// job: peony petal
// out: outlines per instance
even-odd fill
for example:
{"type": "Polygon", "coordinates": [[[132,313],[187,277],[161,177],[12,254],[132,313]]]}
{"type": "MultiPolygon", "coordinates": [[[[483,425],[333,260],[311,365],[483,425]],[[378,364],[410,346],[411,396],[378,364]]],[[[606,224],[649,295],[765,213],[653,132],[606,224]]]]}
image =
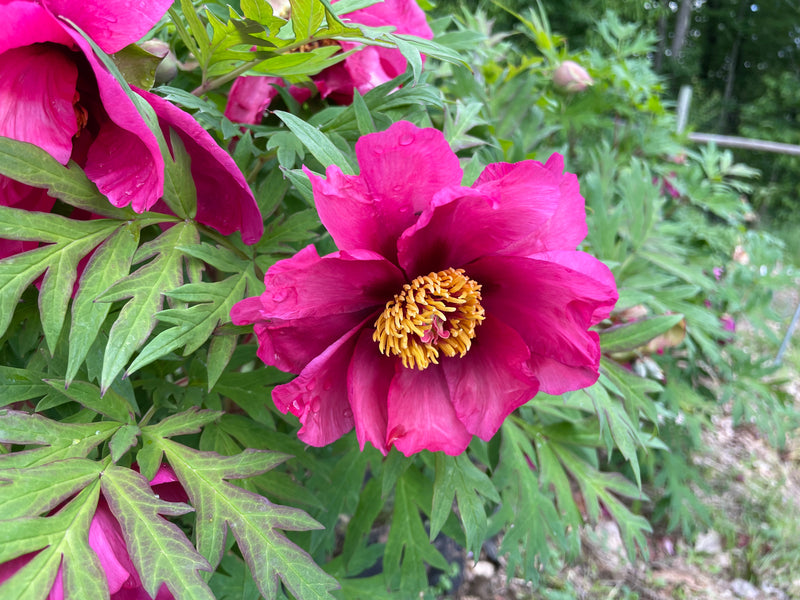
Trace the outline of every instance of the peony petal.
{"type": "Polygon", "coordinates": [[[374,27],[390,25],[396,28],[393,33],[402,34],[409,34],[426,39],[433,39],[433,33],[427,22],[425,13],[419,6],[415,0],[385,0],[362,9],[343,14],[344,19],[354,23],[358,23],[374,27]]]}
{"type": "Polygon", "coordinates": [[[90,524],[89,533],[89,545],[97,555],[107,579],[110,593],[114,594],[124,586],[141,585],[139,578],[130,558],[120,525],[111,512],[105,499],[101,497],[98,502],[97,508],[90,524]]]}
{"type": "Polygon", "coordinates": [[[135,211],[142,212],[151,208],[158,198],[154,194],[160,178],[163,190],[163,172],[159,174],[151,155],[145,152],[141,141],[135,133],[120,127],[111,121],[104,121],[89,150],[84,171],[88,177],[109,200],[114,206],[121,207],[132,205],[135,211]]]}
{"type": "Polygon", "coordinates": [[[221,148],[206,130],[190,115],[162,98],[139,89],[134,90],[151,105],[159,119],[165,139],[169,140],[169,128],[174,129],[180,137],[191,159],[191,171],[198,195],[197,221],[213,228],[226,236],[235,231],[241,231],[242,239],[248,245],[258,241],[263,233],[263,220],[252,192],[243,175],[229,154],[221,148]]]}
{"type": "Polygon", "coordinates": [[[36,44],[6,51],[0,55],[0,136],[31,143],[45,150],[61,164],[66,164],[72,152],[72,138],[78,131],[78,123],[74,106],[78,71],[69,51],[58,46],[36,44]]]}
{"type": "Polygon", "coordinates": [[[598,334],[587,329],[595,323],[595,316],[603,313],[617,301],[617,291],[586,273],[574,270],[555,262],[518,257],[492,256],[478,260],[469,267],[469,275],[482,284],[482,304],[488,314],[492,314],[517,331],[527,345],[531,353],[530,365],[533,373],[540,382],[542,391],[551,394],[559,394],[591,385],[597,380],[600,355],[598,334]]]}
{"type": "Polygon", "coordinates": [[[172,4],[172,0],[149,0],[145,2],[138,0],[84,0],[78,3],[73,0],[42,0],[43,4],[57,17],[64,17],[72,21],[85,32],[107,53],[111,54],[137,41],[149,31],[167,11],[172,4]]]}
{"type": "Polygon", "coordinates": [[[383,306],[402,286],[404,281],[398,269],[379,255],[367,251],[339,252],[321,258],[311,244],[291,258],[278,262],[269,269],[265,277],[266,291],[261,296],[240,301],[232,308],[231,317],[234,324],[255,324],[254,330],[259,340],[258,356],[266,363],[290,372],[299,372],[315,357],[356,325],[369,317],[374,318],[383,306]]]}
{"type": "Polygon", "coordinates": [[[294,381],[275,387],[272,396],[276,407],[283,413],[290,412],[298,417],[303,426],[297,434],[300,439],[313,446],[323,446],[336,440],[353,428],[354,424],[353,413],[348,400],[347,370],[353,354],[359,332],[367,325],[367,321],[363,321],[344,335],[308,364],[294,381]]]}
{"type": "Polygon", "coordinates": [[[260,124],[266,109],[274,97],[278,95],[276,85],[283,86],[283,80],[277,77],[263,76],[246,76],[237,78],[231,86],[224,114],[231,120],[239,123],[260,124]]]}
{"type": "Polygon", "coordinates": [[[261,295],[262,314],[270,318],[289,319],[335,315],[382,307],[400,290],[405,282],[399,269],[378,254],[369,251],[355,250],[348,252],[336,252],[320,258],[311,244],[291,258],[278,262],[267,271],[265,278],[266,291],[261,295]]]}
{"type": "Polygon", "coordinates": [[[469,351],[463,357],[443,358],[441,363],[457,418],[462,422],[469,433],[488,440],[494,435],[511,412],[535,396],[538,390],[538,382],[526,366],[531,354],[516,330],[489,314],[476,331],[476,337],[469,351]]]}
{"type": "Polygon", "coordinates": [[[68,46],[72,46],[72,40],[65,30],[65,26],[60,23],[39,4],[26,0],[14,0],[10,1],[0,2],[0,16],[4,25],[0,29],[0,54],[12,48],[17,48],[41,42],[52,42],[68,46]]]}
{"type": "Polygon", "coordinates": [[[390,386],[399,359],[385,356],[380,353],[377,343],[372,338],[373,328],[367,328],[360,332],[348,371],[348,392],[350,405],[354,415],[356,433],[360,448],[364,449],[365,443],[369,442],[383,454],[387,454],[386,440],[387,422],[387,405],[390,386]]]}
{"type": "Polygon", "coordinates": [[[493,202],[513,212],[514,207],[524,211],[532,226],[527,235],[503,250],[504,254],[524,255],[549,250],[574,250],[587,234],[584,198],[580,194],[577,178],[573,173],[563,173],[564,161],[560,154],[554,153],[545,165],[531,160],[513,164],[501,163],[488,165],[473,186],[478,191],[492,198],[493,202]],[[541,222],[528,212],[538,208],[542,211],[539,216],[548,218],[541,222]]]}
{"type": "Polygon", "coordinates": [[[307,171],[311,180],[316,204],[321,220],[341,250],[364,249],[376,251],[392,261],[396,261],[396,241],[402,231],[415,222],[417,214],[428,207],[435,193],[443,188],[461,183],[462,173],[458,160],[440,131],[429,128],[419,128],[409,122],[401,121],[394,124],[385,131],[364,136],[356,143],[356,153],[361,169],[360,176],[346,176],[335,166],[328,167],[326,180],[307,171]]]}
{"type": "Polygon", "coordinates": [[[443,370],[435,365],[421,371],[402,367],[400,362],[396,361],[396,373],[389,390],[386,447],[394,446],[406,456],[425,450],[442,451],[450,455],[458,455],[466,449],[472,438],[456,415],[450,399],[450,394],[443,370]]]}
{"type": "Polygon", "coordinates": [[[101,101],[114,127],[104,122],[98,137],[104,136],[96,149],[97,139],[89,151],[84,171],[114,206],[122,207],[130,204],[135,212],[143,212],[150,209],[163,194],[164,180],[164,161],[156,137],[120,84],[105,68],[97,58],[88,42],[76,32],[69,30],[74,42],[80,47],[94,72],[101,101]]]}

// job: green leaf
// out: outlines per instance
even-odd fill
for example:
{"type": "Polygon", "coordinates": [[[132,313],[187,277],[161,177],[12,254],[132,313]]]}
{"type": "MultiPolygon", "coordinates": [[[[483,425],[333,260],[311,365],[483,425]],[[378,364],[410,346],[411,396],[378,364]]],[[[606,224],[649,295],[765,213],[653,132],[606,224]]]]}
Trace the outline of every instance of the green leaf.
{"type": "Polygon", "coordinates": [[[674,314],[670,315],[663,315],[647,318],[627,324],[615,326],[600,332],[600,341],[603,352],[609,353],[633,350],[645,344],[659,335],[663,334],[677,324],[685,317],[681,314],[674,314]]]}
{"type": "Polygon", "coordinates": [[[172,152],[172,159],[165,159],[165,174],[163,199],[173,213],[182,219],[195,219],[197,211],[197,191],[191,171],[191,159],[180,136],[174,130],[170,128],[170,145],[172,152]]]}
{"type": "Polygon", "coordinates": [[[50,387],[41,380],[47,375],[38,372],[0,365],[0,406],[4,406],[10,404],[38,398],[49,392],[50,387]]]}
{"type": "Polygon", "coordinates": [[[29,517],[0,522],[0,564],[22,555],[40,550],[34,558],[4,583],[2,589],[4,597],[30,600],[44,598],[52,585],[60,566],[63,570],[64,598],[107,598],[109,593],[106,578],[97,555],[88,545],[88,531],[97,503],[100,487],[99,482],[96,478],[94,483],[89,485],[55,515],[47,517],[29,517]]]}
{"type": "Polygon", "coordinates": [[[73,300],[71,327],[69,337],[69,355],[66,375],[67,385],[72,381],[91,348],[110,309],[111,304],[93,301],[111,284],[129,274],[132,259],[139,242],[140,227],[135,221],[124,225],[96,249],[85,268],[80,280],[79,289],[73,300]]]}
{"type": "Polygon", "coordinates": [[[143,430],[154,436],[161,437],[169,437],[181,435],[186,435],[199,432],[203,426],[216,420],[224,413],[220,411],[204,410],[194,409],[169,416],[156,424],[144,426],[143,430]]]}
{"type": "Polygon", "coordinates": [[[188,302],[201,302],[188,308],[178,309],[169,309],[159,312],[155,317],[161,321],[176,325],[160,333],[149,343],[145,346],[126,371],[127,375],[179,348],[184,346],[184,355],[189,355],[202,345],[212,334],[219,324],[230,322],[230,311],[234,304],[244,298],[247,286],[248,276],[246,271],[222,281],[212,283],[206,282],[187,284],[167,293],[169,297],[188,302]]]}
{"type": "Polygon", "coordinates": [[[116,463],[136,443],[138,437],[141,433],[140,429],[137,425],[130,424],[121,426],[112,437],[109,443],[109,447],[111,454],[112,461],[116,463]]]}
{"type": "Polygon", "coordinates": [[[81,490],[94,480],[98,479],[103,467],[101,463],[83,458],[73,458],[52,462],[35,467],[19,468],[0,468],[0,515],[5,519],[36,516],[49,511],[81,490]]]}
{"type": "Polygon", "coordinates": [[[50,196],[57,198],[73,206],[104,216],[124,219],[132,217],[134,213],[130,208],[119,209],[113,206],[104,195],[100,193],[95,184],[89,180],[82,169],[72,161],[66,167],[57,162],[49,153],[35,145],[0,136],[0,174],[34,187],[47,189],[50,196]]]}
{"type": "Polygon", "coordinates": [[[111,465],[105,471],[102,478],[102,490],[112,512],[120,524],[131,559],[141,578],[144,589],[154,598],[164,582],[177,600],[215,600],[199,571],[211,571],[210,565],[195,549],[180,528],[160,516],[162,515],[179,516],[192,510],[187,504],[166,502],[156,496],[142,475],[130,469],[111,465]]]}
{"type": "Polygon", "coordinates": [[[425,563],[443,570],[448,570],[448,563],[431,542],[423,524],[415,499],[420,499],[413,481],[415,470],[410,469],[397,481],[391,527],[386,545],[383,563],[387,586],[391,586],[399,574],[400,591],[406,597],[411,597],[427,587],[427,576],[425,563]]]}
{"type": "Polygon", "coordinates": [[[207,369],[208,389],[209,393],[214,387],[225,369],[231,358],[236,347],[238,336],[234,335],[215,335],[211,340],[208,351],[207,360],[207,369]]]}
{"type": "Polygon", "coordinates": [[[222,555],[226,531],[229,527],[256,582],[262,595],[266,598],[276,597],[279,591],[278,577],[294,596],[302,599],[333,598],[329,591],[339,586],[335,580],[320,569],[306,553],[287,539],[279,530],[303,531],[319,527],[318,523],[298,509],[275,505],[263,497],[228,483],[226,479],[241,479],[262,473],[275,467],[286,459],[286,455],[265,451],[247,450],[238,455],[226,457],[215,453],[197,451],[162,438],[159,443],[197,511],[197,546],[201,553],[217,566],[222,555]]]}
{"type": "Polygon", "coordinates": [[[110,56],[124,78],[129,83],[141,89],[149,90],[154,84],[156,70],[163,58],[148,52],[136,44],[130,44],[110,56]]]}
{"type": "Polygon", "coordinates": [[[325,16],[325,8],[323,4],[317,0],[290,0],[291,8],[291,21],[296,40],[303,40],[312,38],[321,25],[325,16]]]}
{"type": "Polygon", "coordinates": [[[250,263],[240,258],[229,249],[221,246],[214,246],[205,242],[197,245],[185,246],[178,247],[183,253],[200,260],[212,266],[218,270],[229,273],[238,273],[246,269],[250,263]]]}
{"type": "Polygon", "coordinates": [[[273,111],[280,118],[308,149],[317,160],[326,168],[331,165],[337,165],[344,174],[352,175],[356,173],[356,169],[345,155],[320,131],[295,115],[282,111],[273,111]]]}
{"type": "Polygon", "coordinates": [[[80,424],[63,423],[51,420],[39,415],[18,411],[0,410],[0,443],[34,445],[39,445],[43,447],[0,455],[0,468],[17,468],[30,467],[58,460],[77,457],[84,458],[97,446],[112,435],[122,424],[108,421],[80,424]]]}
{"type": "Polygon", "coordinates": [[[274,219],[267,224],[264,234],[256,247],[260,253],[273,253],[294,251],[288,244],[294,242],[306,242],[314,236],[314,230],[320,228],[320,221],[317,211],[313,209],[309,209],[290,214],[287,218],[274,219]]]}
{"type": "Polygon", "coordinates": [[[198,243],[198,231],[192,223],[179,223],[165,231],[154,240],[141,246],[134,260],[140,261],[155,256],[152,260],[128,276],[118,281],[96,300],[104,302],[110,302],[130,298],[120,312],[109,333],[101,379],[101,390],[105,391],[133,354],[147,338],[156,324],[156,315],[162,307],[165,293],[179,286],[183,279],[183,254],[176,246],[198,243]]]}
{"type": "Polygon", "coordinates": [[[94,384],[82,381],[73,382],[71,386],[67,389],[65,380],[55,379],[45,379],[46,383],[59,393],[89,409],[104,415],[114,420],[125,423],[133,420],[133,409],[125,398],[113,390],[107,390],[106,394],[101,396],[100,389],[94,384]]]}
{"type": "Polygon", "coordinates": [[[451,511],[454,498],[457,499],[459,514],[467,539],[467,550],[478,555],[486,534],[487,519],[484,504],[479,495],[499,503],[500,498],[493,484],[486,474],[475,465],[465,454],[455,457],[450,457],[438,452],[435,457],[436,475],[434,487],[429,540],[433,541],[440,531],[451,511]]]}

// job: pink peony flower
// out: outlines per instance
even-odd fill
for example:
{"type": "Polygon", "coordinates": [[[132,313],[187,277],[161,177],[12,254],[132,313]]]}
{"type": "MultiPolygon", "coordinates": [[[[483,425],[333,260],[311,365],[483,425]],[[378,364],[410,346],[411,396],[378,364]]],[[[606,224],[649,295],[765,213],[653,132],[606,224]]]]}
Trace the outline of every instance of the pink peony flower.
{"type": "MultiPolygon", "coordinates": [[[[374,46],[366,46],[335,65],[325,69],[311,78],[322,98],[330,98],[338,104],[351,104],[354,88],[362,94],[404,73],[406,69],[406,59],[399,50],[374,46]]],[[[431,40],[434,34],[427,23],[425,15],[414,0],[383,0],[383,1],[345,15],[346,20],[372,27],[393,26],[396,34],[408,34],[431,40]]],[[[277,94],[273,84],[284,85],[279,78],[271,77],[245,76],[236,80],[231,89],[225,112],[227,117],[236,122],[260,124],[265,109],[277,94]]],[[[308,88],[291,86],[289,90],[293,97],[300,102],[306,101],[312,92],[308,88]]],[[[358,47],[360,43],[344,41],[336,41],[345,52],[358,47]]]]}
{"type": "MultiPolygon", "coordinates": [[[[115,207],[131,205],[137,213],[155,208],[164,191],[164,162],[156,138],[121,86],[99,61],[87,41],[60,17],[69,18],[90,35],[105,52],[115,52],[140,38],[167,10],[172,1],[164,0],[136,4],[122,0],[77,4],[63,0],[32,1],[28,0],[0,1],[0,17],[6,25],[0,35],[0,135],[40,146],[63,165],[74,159],[115,207]]],[[[255,199],[233,161],[191,117],[152,94],[139,92],[156,111],[163,130],[170,126],[180,134],[192,159],[192,170],[199,192],[198,221],[227,234],[239,228],[245,241],[252,244],[261,236],[262,226],[255,199]]],[[[0,176],[0,201],[2,205],[45,212],[51,210],[55,201],[43,191],[0,176]]],[[[36,243],[1,240],[0,258],[35,247],[36,243]]]]}
{"type": "MultiPolygon", "coordinates": [[[[130,557],[121,527],[111,511],[107,502],[101,494],[89,527],[88,544],[97,555],[107,580],[111,600],[151,600],[151,597],[145,590],[130,557]]],[[[161,499],[172,502],[186,502],[188,497],[169,466],[163,464],[149,483],[153,490],[161,499]]],[[[21,569],[37,554],[31,553],[19,557],[0,565],[0,585],[21,569]]],[[[63,566],[60,566],[47,600],[63,600],[63,566]]],[[[162,585],[155,600],[174,600],[173,596],[166,586],[162,585]]]]}
{"type": "Polygon", "coordinates": [[[597,380],[600,351],[597,333],[587,329],[608,316],[618,297],[612,274],[600,261],[575,249],[587,233],[583,199],[575,175],[563,173],[563,158],[555,153],[545,165],[535,161],[489,164],[472,187],[462,187],[460,162],[439,131],[399,121],[385,131],[362,137],[355,146],[361,175],[345,176],[337,166],[327,168],[327,180],[308,171],[320,217],[340,250],[320,258],[313,245],[271,267],[265,277],[266,293],[237,303],[231,313],[234,324],[253,324],[259,343],[258,355],[265,363],[299,375],[292,382],[275,387],[272,398],[280,411],[295,414],[303,425],[298,437],[314,446],[330,443],[354,427],[361,447],[368,441],[385,454],[392,445],[407,455],[426,449],[456,455],[464,450],[474,435],[489,440],[512,411],[543,391],[554,395],[590,385],[597,380]]]}
{"type": "Polygon", "coordinates": [[[566,60],[559,65],[555,70],[553,74],[553,83],[560,89],[569,93],[581,92],[589,86],[593,85],[594,81],[584,67],[574,61],[566,60]]]}

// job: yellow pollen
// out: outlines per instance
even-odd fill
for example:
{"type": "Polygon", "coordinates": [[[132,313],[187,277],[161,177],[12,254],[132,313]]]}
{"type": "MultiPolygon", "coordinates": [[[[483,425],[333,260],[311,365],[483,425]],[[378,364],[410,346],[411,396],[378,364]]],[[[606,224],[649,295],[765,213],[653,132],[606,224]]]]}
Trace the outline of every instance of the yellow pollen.
{"type": "Polygon", "coordinates": [[[485,319],[480,292],[481,286],[464,275],[464,269],[450,269],[418,277],[408,284],[390,301],[375,323],[374,341],[378,342],[381,354],[401,356],[404,367],[425,369],[432,363],[437,364],[440,352],[449,357],[464,356],[470,348],[476,334],[475,329],[485,319]]]}

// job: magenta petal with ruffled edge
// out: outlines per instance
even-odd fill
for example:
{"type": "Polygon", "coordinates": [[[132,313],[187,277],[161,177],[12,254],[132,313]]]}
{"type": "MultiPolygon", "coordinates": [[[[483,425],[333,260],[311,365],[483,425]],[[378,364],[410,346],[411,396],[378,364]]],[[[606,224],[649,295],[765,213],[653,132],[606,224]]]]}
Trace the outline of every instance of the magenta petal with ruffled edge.
{"type": "Polygon", "coordinates": [[[597,380],[600,351],[598,334],[587,329],[597,322],[593,319],[617,301],[616,290],[589,275],[569,268],[555,262],[518,257],[493,256],[482,258],[469,266],[469,275],[482,284],[482,304],[486,311],[516,330],[531,351],[530,363],[532,372],[540,382],[542,391],[551,394],[559,394],[591,385],[597,380]]]}
{"type": "Polygon", "coordinates": [[[495,434],[506,417],[514,410],[535,396],[538,390],[538,380],[533,376],[528,367],[529,351],[523,340],[515,330],[490,314],[477,329],[472,346],[465,356],[458,358],[443,358],[441,363],[457,418],[463,423],[468,432],[488,440],[495,434]]]}
{"type": "Polygon", "coordinates": [[[265,111],[274,97],[278,95],[276,85],[283,86],[283,80],[277,77],[263,76],[244,76],[236,79],[232,85],[229,93],[224,115],[232,121],[240,123],[257,124],[261,123],[265,111]]]}
{"type": "Polygon", "coordinates": [[[311,180],[316,204],[321,220],[341,250],[361,249],[376,251],[392,261],[396,262],[396,239],[404,230],[415,222],[416,214],[426,209],[436,193],[444,187],[459,184],[463,175],[458,159],[450,148],[441,132],[429,128],[421,129],[408,122],[402,121],[394,124],[386,131],[361,137],[356,144],[356,154],[362,172],[357,176],[343,175],[338,167],[332,166],[327,169],[327,180],[306,171],[311,180]]]}
{"type": "Polygon", "coordinates": [[[386,440],[387,422],[387,402],[391,383],[399,359],[385,356],[380,353],[378,345],[372,338],[374,329],[370,327],[361,331],[350,364],[347,378],[350,405],[354,415],[356,434],[361,450],[368,441],[383,454],[387,454],[386,440]]]}
{"type": "Polygon", "coordinates": [[[464,451],[470,442],[472,437],[458,418],[451,402],[449,389],[442,369],[434,367],[420,371],[413,369],[403,368],[398,361],[396,373],[391,384],[388,400],[387,434],[386,443],[387,447],[394,446],[406,456],[425,450],[442,451],[450,455],[457,455],[464,451]]]}
{"type": "Polygon", "coordinates": [[[298,417],[303,426],[298,433],[298,437],[306,443],[315,446],[322,446],[332,442],[351,430],[354,425],[353,413],[348,400],[347,370],[351,360],[358,336],[358,332],[367,324],[366,320],[348,332],[308,364],[294,380],[286,384],[275,387],[272,394],[275,405],[283,413],[290,412],[298,417]]]}
{"type": "Polygon", "coordinates": [[[164,179],[164,163],[157,139],[119,83],[98,60],[87,41],[76,32],[70,30],[70,35],[83,52],[95,75],[101,100],[114,126],[105,122],[100,133],[103,138],[95,141],[90,149],[84,169],[87,175],[114,206],[121,207],[131,205],[133,210],[140,213],[150,209],[163,195],[164,179]],[[99,143],[98,149],[93,147],[99,143]]]}
{"type": "Polygon", "coordinates": [[[243,175],[229,154],[221,148],[211,136],[192,116],[155,94],[136,89],[137,93],[145,99],[155,111],[165,136],[169,143],[169,128],[175,129],[182,141],[191,160],[191,173],[197,190],[198,202],[196,218],[198,222],[213,228],[225,235],[240,230],[244,244],[255,244],[263,233],[263,220],[252,192],[243,175]]]}
{"type": "Polygon", "coordinates": [[[66,17],[88,34],[106,53],[114,53],[126,46],[136,42],[155,25],[171,6],[173,0],[149,0],[145,2],[138,0],[83,0],[79,3],[72,0],[41,0],[43,4],[56,16],[66,17]]]}
{"type": "Polygon", "coordinates": [[[68,51],[57,46],[36,44],[31,46],[16,48],[0,54],[0,136],[31,143],[45,150],[62,165],[68,163],[72,150],[72,139],[79,129],[73,103],[76,99],[77,68],[68,51]]]}
{"type": "Polygon", "coordinates": [[[72,46],[72,40],[65,30],[65,25],[59,22],[45,9],[40,4],[25,0],[10,1],[0,2],[0,15],[3,25],[0,29],[0,54],[12,48],[16,48],[42,42],[52,42],[68,46],[72,46]]]}

